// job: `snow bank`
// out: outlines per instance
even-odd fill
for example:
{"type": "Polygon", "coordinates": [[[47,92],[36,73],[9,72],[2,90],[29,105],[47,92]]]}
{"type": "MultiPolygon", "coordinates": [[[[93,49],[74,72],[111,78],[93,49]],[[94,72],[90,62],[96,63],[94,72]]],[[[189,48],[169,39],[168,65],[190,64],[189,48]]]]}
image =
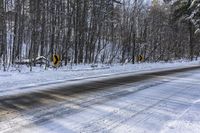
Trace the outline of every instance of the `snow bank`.
{"type": "Polygon", "coordinates": [[[39,88],[39,86],[44,85],[60,83],[68,81],[69,82],[72,80],[76,80],[89,78],[93,78],[118,74],[129,73],[135,73],[148,71],[155,70],[159,70],[168,68],[181,67],[199,64],[199,61],[190,62],[184,61],[175,61],[177,62],[169,63],[152,63],[132,64],[128,64],[124,65],[116,64],[112,66],[99,65],[97,68],[91,68],[91,65],[81,65],[73,66],[71,69],[69,66],[58,69],[57,70],[52,68],[47,70],[45,70],[41,67],[37,67],[33,68],[33,72],[29,72],[29,68],[23,66],[20,73],[12,68],[11,71],[7,72],[1,72],[0,70],[0,96],[6,95],[9,93],[15,93],[15,91],[19,91],[23,92],[28,90],[32,90],[34,86],[35,87],[39,88]]]}

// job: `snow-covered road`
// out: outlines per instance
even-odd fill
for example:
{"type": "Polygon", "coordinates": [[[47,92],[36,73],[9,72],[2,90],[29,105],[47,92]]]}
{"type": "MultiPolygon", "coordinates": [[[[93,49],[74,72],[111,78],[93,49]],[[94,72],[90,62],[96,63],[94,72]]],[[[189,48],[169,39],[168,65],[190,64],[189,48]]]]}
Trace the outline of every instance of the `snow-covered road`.
{"type": "Polygon", "coordinates": [[[135,133],[155,133],[159,132],[164,133],[171,133],[175,132],[180,133],[198,133],[200,130],[200,69],[195,69],[195,70],[172,74],[168,72],[143,75],[129,76],[130,77],[113,80],[101,81],[93,81],[93,83],[84,83],[66,86],[61,88],[42,91],[37,91],[25,94],[9,97],[0,97],[0,132],[4,133],[5,132],[22,132],[27,133],[31,132],[38,133],[53,133],[82,132],[87,132],[91,133],[96,132],[109,132],[126,133],[130,132],[135,133]]]}

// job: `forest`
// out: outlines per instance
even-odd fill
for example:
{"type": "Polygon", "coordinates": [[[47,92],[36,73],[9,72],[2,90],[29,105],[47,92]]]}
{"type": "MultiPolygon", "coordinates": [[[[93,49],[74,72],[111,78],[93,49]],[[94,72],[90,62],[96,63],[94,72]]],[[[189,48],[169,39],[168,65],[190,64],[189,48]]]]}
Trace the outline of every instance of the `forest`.
{"type": "Polygon", "coordinates": [[[168,62],[174,60],[182,59],[193,60],[198,59],[200,52],[200,0],[163,0],[165,1],[153,0],[147,3],[147,0],[0,0],[0,69],[7,71],[10,67],[18,65],[25,64],[32,70],[32,67],[37,65],[37,58],[41,57],[51,62],[53,54],[60,55],[61,67],[70,64],[96,64],[100,63],[104,64],[121,63],[138,63],[137,57],[141,54],[144,58],[143,62],[157,62],[161,61],[168,62]]]}

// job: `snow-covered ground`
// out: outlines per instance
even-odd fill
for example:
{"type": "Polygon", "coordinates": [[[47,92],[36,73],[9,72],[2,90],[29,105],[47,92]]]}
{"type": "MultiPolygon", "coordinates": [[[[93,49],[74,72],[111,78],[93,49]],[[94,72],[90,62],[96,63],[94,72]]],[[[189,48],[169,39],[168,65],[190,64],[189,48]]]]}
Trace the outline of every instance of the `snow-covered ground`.
{"type": "MultiPolygon", "coordinates": [[[[181,73],[177,73],[172,75],[162,76],[155,75],[150,79],[133,83],[122,84],[117,86],[106,87],[106,89],[95,89],[84,92],[75,92],[61,93],[51,92],[47,93],[38,91],[36,96],[30,94],[23,97],[6,98],[0,101],[0,132],[5,133],[78,133],[82,132],[87,133],[164,133],[199,133],[200,129],[200,78],[199,69],[197,70],[189,71],[181,73]],[[39,96],[46,96],[46,100],[42,97],[39,96]],[[58,102],[55,98],[59,98],[58,102]]],[[[107,83],[105,82],[97,83],[97,87],[107,83]]]]}
{"type": "Polygon", "coordinates": [[[128,73],[142,73],[148,71],[155,71],[159,70],[166,69],[181,67],[185,67],[187,66],[200,64],[199,61],[190,62],[184,61],[175,61],[177,62],[169,63],[148,63],[136,64],[134,65],[130,64],[122,65],[118,64],[111,66],[100,65],[96,68],[91,68],[91,65],[81,65],[70,67],[65,67],[55,70],[57,69],[52,69],[44,70],[43,68],[39,67],[33,68],[33,72],[29,72],[29,68],[25,67],[21,67],[21,72],[17,72],[16,68],[11,68],[9,72],[4,72],[0,71],[0,96],[11,94],[24,92],[31,91],[35,88],[35,89],[42,88],[38,86],[50,85],[58,83],[69,82],[73,80],[85,79],[92,78],[104,77],[105,76],[128,73]]]}

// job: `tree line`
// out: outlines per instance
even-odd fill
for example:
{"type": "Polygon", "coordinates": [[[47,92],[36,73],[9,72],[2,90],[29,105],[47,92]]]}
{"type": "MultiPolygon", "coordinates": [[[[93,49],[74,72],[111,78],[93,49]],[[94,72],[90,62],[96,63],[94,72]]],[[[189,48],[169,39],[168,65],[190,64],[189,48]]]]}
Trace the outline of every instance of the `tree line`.
{"type": "Polygon", "coordinates": [[[200,41],[198,33],[199,25],[199,17],[198,0],[186,0],[182,2],[178,0],[172,4],[168,4],[171,0],[165,0],[166,4],[161,4],[155,0],[151,5],[147,5],[144,0],[33,0],[0,0],[0,66],[6,70],[11,66],[15,66],[17,62],[29,59],[31,68],[36,65],[35,60],[40,56],[44,57],[50,60],[54,54],[60,54],[62,61],[62,65],[67,65],[70,63],[77,64],[86,63],[84,64],[104,63],[108,64],[117,63],[128,63],[126,62],[137,63],[137,55],[143,55],[146,62],[168,61],[185,58],[192,60],[199,57],[199,43],[200,41]]]}

